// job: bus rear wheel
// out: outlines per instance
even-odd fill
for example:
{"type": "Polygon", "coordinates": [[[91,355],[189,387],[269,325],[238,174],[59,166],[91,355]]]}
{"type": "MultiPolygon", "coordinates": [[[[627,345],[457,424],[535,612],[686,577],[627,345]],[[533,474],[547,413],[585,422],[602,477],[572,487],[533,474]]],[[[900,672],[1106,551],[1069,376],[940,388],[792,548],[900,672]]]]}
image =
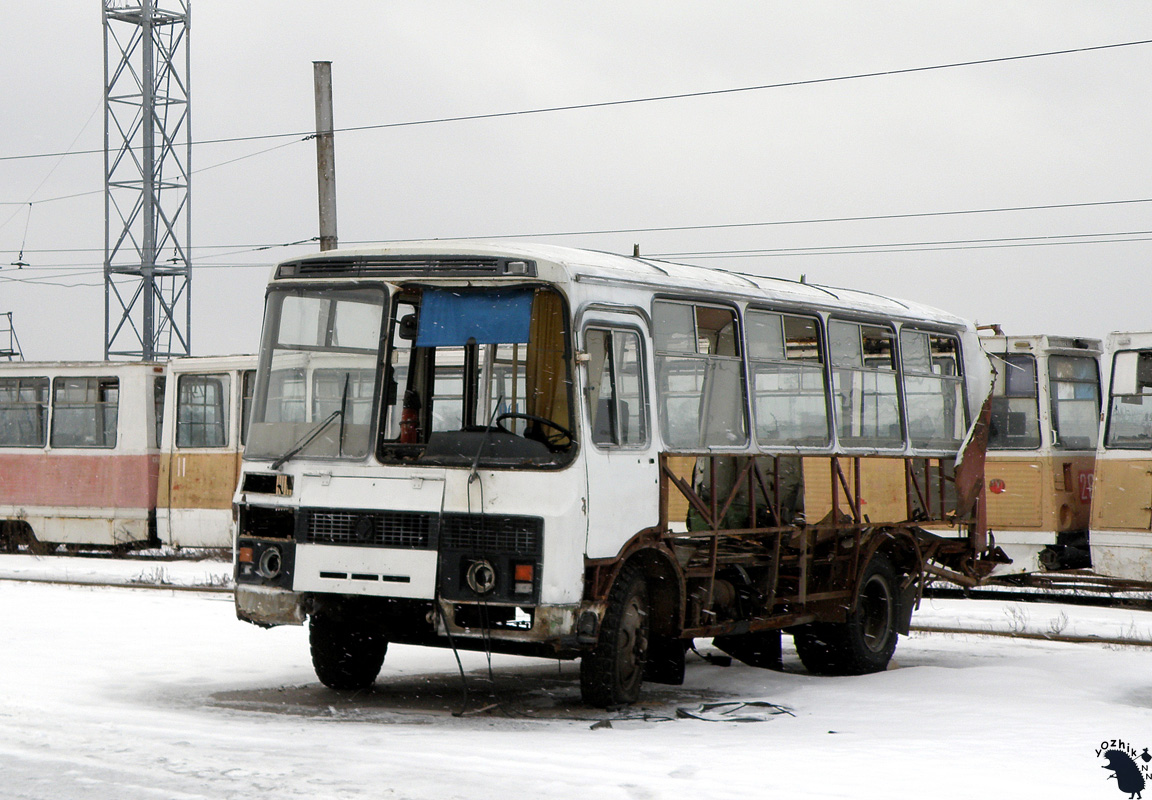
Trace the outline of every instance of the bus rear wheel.
{"type": "Polygon", "coordinates": [[[861,578],[855,606],[845,623],[815,623],[804,626],[794,632],[796,650],[805,667],[813,673],[831,675],[857,675],[882,671],[887,668],[897,644],[897,598],[898,576],[889,559],[878,552],[868,564],[861,578]]]}
{"type": "Polygon", "coordinates": [[[649,595],[644,575],[636,565],[626,565],[617,577],[609,594],[607,607],[600,629],[599,638],[593,650],[582,657],[580,668],[581,692],[583,702],[591,706],[605,708],[633,703],[639,698],[647,660],[650,640],[649,595]]]}
{"type": "Polygon", "coordinates": [[[325,686],[338,690],[358,690],[370,687],[379,673],[387,650],[388,642],[383,632],[357,619],[330,613],[321,613],[311,616],[309,624],[309,641],[312,661],[316,675],[325,686]]]}

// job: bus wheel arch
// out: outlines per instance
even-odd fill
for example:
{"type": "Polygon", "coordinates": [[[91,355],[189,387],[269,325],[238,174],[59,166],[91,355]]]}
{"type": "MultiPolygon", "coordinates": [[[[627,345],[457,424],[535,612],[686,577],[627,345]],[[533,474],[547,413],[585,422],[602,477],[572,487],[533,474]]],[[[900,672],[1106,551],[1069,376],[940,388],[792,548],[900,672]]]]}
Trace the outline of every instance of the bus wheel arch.
{"type": "Polygon", "coordinates": [[[595,644],[581,658],[581,694],[585,703],[598,707],[610,707],[628,704],[637,701],[643,680],[675,684],[683,683],[685,644],[679,636],[682,620],[683,580],[670,557],[659,548],[639,548],[621,562],[608,590],[595,644]]]}
{"type": "Polygon", "coordinates": [[[887,553],[879,549],[870,558],[861,575],[853,605],[844,623],[812,623],[793,630],[797,653],[807,669],[815,674],[834,675],[858,675],[882,671],[887,668],[895,649],[898,637],[901,580],[887,553]]]}

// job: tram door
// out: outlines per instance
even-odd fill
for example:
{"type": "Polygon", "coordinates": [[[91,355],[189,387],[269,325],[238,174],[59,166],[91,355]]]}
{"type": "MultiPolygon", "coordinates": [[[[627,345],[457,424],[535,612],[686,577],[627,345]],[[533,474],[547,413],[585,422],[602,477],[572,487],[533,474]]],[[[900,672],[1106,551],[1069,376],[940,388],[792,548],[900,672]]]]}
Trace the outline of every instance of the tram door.
{"type": "Polygon", "coordinates": [[[624,542],[637,532],[656,525],[659,519],[659,459],[652,433],[652,416],[649,406],[649,379],[646,355],[649,343],[644,320],[638,314],[599,313],[586,317],[582,333],[583,365],[581,387],[583,410],[589,423],[586,434],[590,439],[584,448],[588,490],[587,505],[588,527],[586,554],[590,559],[615,556],[624,542]]]}
{"type": "Polygon", "coordinates": [[[240,442],[241,426],[236,418],[240,412],[238,380],[250,385],[250,373],[222,371],[209,373],[176,373],[169,377],[175,395],[174,417],[170,425],[169,449],[162,460],[158,530],[162,543],[174,547],[226,548],[231,545],[231,501],[238,479],[242,446],[240,442]]]}

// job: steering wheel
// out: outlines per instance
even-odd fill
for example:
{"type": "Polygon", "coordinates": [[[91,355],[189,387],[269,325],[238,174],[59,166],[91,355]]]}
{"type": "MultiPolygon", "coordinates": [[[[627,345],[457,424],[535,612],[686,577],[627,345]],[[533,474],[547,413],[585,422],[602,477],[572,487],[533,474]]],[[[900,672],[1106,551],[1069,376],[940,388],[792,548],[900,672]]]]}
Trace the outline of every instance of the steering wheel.
{"type": "Polygon", "coordinates": [[[537,423],[553,429],[558,432],[546,437],[546,441],[549,445],[558,446],[560,437],[566,437],[570,442],[575,440],[572,432],[550,419],[540,416],[532,414],[517,412],[506,412],[498,415],[494,421],[497,425],[505,419],[522,419],[537,423]]]}

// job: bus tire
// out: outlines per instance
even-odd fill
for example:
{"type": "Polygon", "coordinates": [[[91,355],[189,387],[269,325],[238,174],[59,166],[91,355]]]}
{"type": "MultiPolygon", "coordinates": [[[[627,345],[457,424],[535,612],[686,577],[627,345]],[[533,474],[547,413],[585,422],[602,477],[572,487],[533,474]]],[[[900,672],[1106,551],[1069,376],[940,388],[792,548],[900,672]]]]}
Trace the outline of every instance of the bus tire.
{"type": "Polygon", "coordinates": [[[845,623],[815,623],[804,626],[794,631],[795,646],[802,663],[810,672],[828,675],[858,675],[882,671],[887,668],[897,644],[898,576],[887,555],[876,553],[862,574],[856,605],[845,623]]]}
{"type": "Polygon", "coordinates": [[[311,616],[309,623],[309,641],[312,661],[316,675],[325,686],[337,690],[361,690],[371,686],[379,673],[387,650],[388,641],[382,632],[359,621],[334,614],[321,613],[311,616]]]}
{"type": "Polygon", "coordinates": [[[581,658],[580,671],[581,696],[584,703],[591,706],[605,708],[634,703],[639,697],[647,660],[650,639],[649,596],[646,580],[638,565],[630,564],[625,566],[617,577],[610,592],[597,643],[592,650],[581,658]]]}

